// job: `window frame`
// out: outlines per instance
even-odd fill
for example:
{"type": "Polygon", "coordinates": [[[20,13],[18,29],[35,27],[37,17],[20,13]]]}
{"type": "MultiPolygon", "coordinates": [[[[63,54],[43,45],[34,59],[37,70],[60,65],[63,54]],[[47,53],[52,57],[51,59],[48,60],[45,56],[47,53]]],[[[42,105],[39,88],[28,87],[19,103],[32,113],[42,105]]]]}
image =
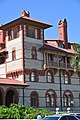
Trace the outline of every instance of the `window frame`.
{"type": "Polygon", "coordinates": [[[14,48],[12,51],[12,61],[15,61],[16,59],[16,50],[14,48]]]}
{"type": "Polygon", "coordinates": [[[30,106],[33,107],[38,107],[39,105],[39,96],[37,92],[36,91],[32,91],[30,95],[30,102],[31,100],[30,106]]]}
{"type": "Polygon", "coordinates": [[[27,36],[31,38],[35,38],[35,28],[31,26],[28,26],[27,30],[28,28],[28,31],[27,36]]]}
{"type": "Polygon", "coordinates": [[[73,96],[71,92],[69,91],[65,91],[63,96],[64,106],[65,107],[69,107],[73,106],[72,102],[73,100],[73,96]]]}
{"type": "Polygon", "coordinates": [[[57,97],[55,91],[51,89],[47,90],[45,97],[46,99],[46,107],[56,107],[56,99],[57,97]],[[53,100],[52,101],[52,99],[53,99],[53,100]]]}
{"type": "Polygon", "coordinates": [[[46,81],[49,83],[54,83],[54,73],[51,71],[47,71],[46,77],[46,81]]]}
{"type": "Polygon", "coordinates": [[[71,77],[69,73],[68,72],[64,72],[63,74],[64,84],[71,84],[71,77]]]}
{"type": "Polygon", "coordinates": [[[17,26],[13,28],[8,30],[8,35],[9,39],[8,40],[10,41],[14,39],[19,38],[19,26],[17,26]],[[16,32],[15,33],[15,31],[16,31],[16,32]]]}

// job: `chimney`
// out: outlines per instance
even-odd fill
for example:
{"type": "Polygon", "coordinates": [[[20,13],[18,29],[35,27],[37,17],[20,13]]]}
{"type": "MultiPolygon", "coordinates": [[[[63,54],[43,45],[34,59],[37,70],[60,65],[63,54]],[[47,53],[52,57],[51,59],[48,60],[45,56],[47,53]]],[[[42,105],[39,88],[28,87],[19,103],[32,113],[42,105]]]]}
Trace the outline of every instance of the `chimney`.
{"type": "Polygon", "coordinates": [[[68,44],[67,31],[67,23],[66,19],[62,19],[64,20],[60,20],[58,23],[58,39],[64,42],[65,48],[68,48],[68,44]]]}
{"type": "Polygon", "coordinates": [[[22,10],[21,15],[21,17],[30,17],[30,15],[29,11],[22,10]]]}

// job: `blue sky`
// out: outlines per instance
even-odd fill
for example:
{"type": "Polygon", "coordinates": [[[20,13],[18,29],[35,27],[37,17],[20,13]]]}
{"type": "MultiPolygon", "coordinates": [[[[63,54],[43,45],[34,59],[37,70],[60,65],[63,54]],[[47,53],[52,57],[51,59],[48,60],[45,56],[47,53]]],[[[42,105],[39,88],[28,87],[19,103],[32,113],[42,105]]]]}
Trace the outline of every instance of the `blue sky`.
{"type": "Polygon", "coordinates": [[[57,24],[60,19],[66,18],[68,23],[68,41],[71,42],[76,42],[80,44],[80,0],[0,0],[0,24],[3,24],[17,18],[18,17],[20,17],[21,13],[22,10],[26,10],[30,12],[30,16],[35,19],[38,20],[45,22],[46,22],[53,25],[53,27],[46,30],[45,31],[45,39],[57,39],[58,37],[58,28],[57,24]]]}

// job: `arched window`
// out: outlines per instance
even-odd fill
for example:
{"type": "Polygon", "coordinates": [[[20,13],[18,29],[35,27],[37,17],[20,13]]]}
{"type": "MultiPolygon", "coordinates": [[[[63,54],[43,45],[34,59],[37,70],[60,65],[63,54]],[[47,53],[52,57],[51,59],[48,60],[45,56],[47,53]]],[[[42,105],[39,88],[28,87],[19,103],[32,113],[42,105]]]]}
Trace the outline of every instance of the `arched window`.
{"type": "Polygon", "coordinates": [[[67,107],[73,106],[73,96],[71,92],[72,91],[66,90],[68,91],[65,91],[63,96],[64,102],[64,106],[67,107]]]}
{"type": "Polygon", "coordinates": [[[52,71],[48,71],[46,77],[47,82],[54,82],[54,78],[53,75],[54,75],[52,71]]]}
{"type": "Polygon", "coordinates": [[[64,83],[67,84],[71,84],[70,74],[68,72],[64,72],[63,76],[64,80],[64,83]]]}
{"type": "Polygon", "coordinates": [[[49,107],[56,107],[56,94],[54,90],[51,89],[47,91],[46,94],[46,106],[49,107]]]}
{"type": "Polygon", "coordinates": [[[33,91],[30,96],[31,103],[31,107],[38,107],[39,105],[39,96],[37,92],[35,91],[33,91]]]}

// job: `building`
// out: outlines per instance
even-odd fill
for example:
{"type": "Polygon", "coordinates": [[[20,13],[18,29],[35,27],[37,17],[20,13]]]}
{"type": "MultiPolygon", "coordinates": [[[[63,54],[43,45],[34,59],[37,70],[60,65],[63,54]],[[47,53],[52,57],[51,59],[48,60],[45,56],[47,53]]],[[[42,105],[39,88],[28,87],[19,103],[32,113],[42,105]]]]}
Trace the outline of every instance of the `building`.
{"type": "Polygon", "coordinates": [[[49,109],[54,110],[58,107],[62,110],[66,110],[67,107],[70,107],[71,109],[78,110],[80,106],[80,71],[76,73],[74,71],[72,67],[71,66],[71,59],[72,55],[76,52],[73,49],[73,43],[68,42],[67,29],[67,23],[66,19],[58,21],[58,30],[59,34],[58,39],[48,40],[44,40],[44,30],[48,28],[52,27],[52,25],[39,21],[30,18],[30,13],[23,10],[20,17],[3,25],[0,26],[0,105],[4,104],[8,106],[9,106],[10,103],[20,103],[27,106],[31,106],[37,108],[45,108],[49,109]]]}

